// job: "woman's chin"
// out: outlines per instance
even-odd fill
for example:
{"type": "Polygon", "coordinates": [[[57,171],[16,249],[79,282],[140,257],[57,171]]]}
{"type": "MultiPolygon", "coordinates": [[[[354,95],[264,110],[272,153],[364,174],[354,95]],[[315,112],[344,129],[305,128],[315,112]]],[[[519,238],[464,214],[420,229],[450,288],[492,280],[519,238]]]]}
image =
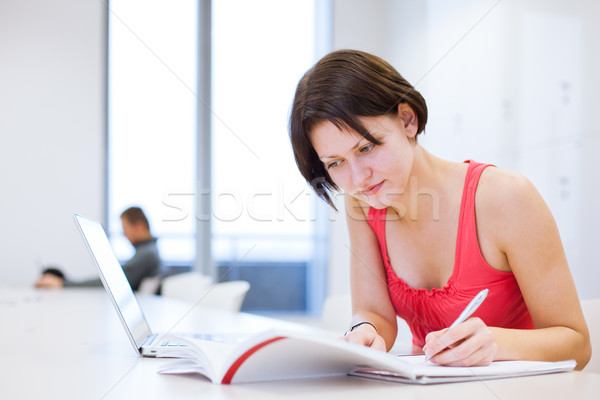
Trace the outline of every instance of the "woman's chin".
{"type": "Polygon", "coordinates": [[[371,207],[377,209],[383,209],[388,207],[388,205],[381,202],[379,196],[373,196],[359,195],[354,197],[366,203],[371,207]]]}

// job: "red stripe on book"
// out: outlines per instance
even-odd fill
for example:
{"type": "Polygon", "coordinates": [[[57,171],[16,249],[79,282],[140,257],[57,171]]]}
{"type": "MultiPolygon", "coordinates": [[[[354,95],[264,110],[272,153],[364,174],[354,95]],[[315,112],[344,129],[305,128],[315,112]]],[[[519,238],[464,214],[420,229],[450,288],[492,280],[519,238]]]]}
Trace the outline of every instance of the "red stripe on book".
{"type": "Polygon", "coordinates": [[[227,372],[224,376],[221,383],[224,384],[230,384],[234,376],[237,371],[241,366],[250,356],[263,347],[269,345],[269,344],[282,339],[286,338],[282,336],[270,339],[264,342],[258,344],[248,350],[233,363],[227,372]]]}

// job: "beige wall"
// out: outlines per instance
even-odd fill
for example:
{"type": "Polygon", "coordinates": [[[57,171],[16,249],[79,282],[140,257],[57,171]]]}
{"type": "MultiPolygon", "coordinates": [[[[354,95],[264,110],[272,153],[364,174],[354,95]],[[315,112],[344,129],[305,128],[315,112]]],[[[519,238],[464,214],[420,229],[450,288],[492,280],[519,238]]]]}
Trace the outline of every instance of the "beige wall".
{"type": "Polygon", "coordinates": [[[102,219],[104,207],[105,95],[105,6],[99,1],[63,0],[59,1],[17,0],[0,2],[0,173],[2,184],[0,207],[0,284],[30,284],[39,274],[38,262],[57,264],[69,269],[76,276],[96,273],[72,219],[73,213],[78,212],[102,219]]]}

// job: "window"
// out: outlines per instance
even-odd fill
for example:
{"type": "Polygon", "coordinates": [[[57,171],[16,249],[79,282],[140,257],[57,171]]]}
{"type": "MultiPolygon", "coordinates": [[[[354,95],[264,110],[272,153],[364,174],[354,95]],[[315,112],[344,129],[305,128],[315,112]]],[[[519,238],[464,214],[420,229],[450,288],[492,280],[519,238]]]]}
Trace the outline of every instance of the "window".
{"type": "MultiPolygon", "coordinates": [[[[319,242],[316,237],[324,222],[316,219],[316,215],[322,205],[306,184],[296,167],[288,135],[288,117],[297,82],[303,74],[316,60],[316,3],[312,0],[262,0],[249,2],[242,0],[221,0],[213,3],[212,106],[212,162],[213,256],[220,269],[219,275],[226,273],[236,278],[249,279],[255,288],[259,284],[262,298],[273,297],[271,304],[255,304],[256,308],[275,308],[293,293],[299,294],[295,305],[289,304],[284,307],[311,309],[311,301],[319,302],[312,291],[325,281],[324,267],[318,260],[324,257],[318,250],[319,242]],[[303,295],[297,291],[302,286],[303,295]]],[[[253,301],[251,291],[245,305],[253,301]]]]}
{"type": "Polygon", "coordinates": [[[109,7],[109,40],[108,61],[109,82],[108,107],[108,226],[113,246],[120,259],[128,259],[134,251],[122,234],[119,214],[130,205],[139,205],[146,211],[154,235],[160,238],[158,243],[161,254],[167,263],[192,265],[195,254],[195,221],[193,217],[182,218],[181,210],[194,210],[194,197],[186,195],[195,192],[196,150],[196,98],[195,93],[197,74],[197,2],[193,0],[181,0],[176,2],[136,0],[111,0],[109,7]]]}
{"type": "Polygon", "coordinates": [[[276,306],[303,311],[320,308],[325,282],[323,230],[327,222],[316,218],[325,205],[311,192],[296,168],[288,138],[288,116],[297,80],[315,61],[319,51],[316,31],[319,12],[328,2],[311,0],[261,1],[221,0],[212,2],[212,54],[198,54],[199,37],[199,3],[192,0],[168,1],[112,0],[109,13],[109,77],[108,202],[109,234],[119,258],[127,259],[133,250],[122,234],[119,215],[127,207],[138,204],[147,212],[154,235],[159,237],[159,249],[167,265],[194,265],[201,223],[205,215],[196,211],[206,193],[200,186],[195,171],[211,169],[211,252],[218,268],[215,277],[223,279],[247,279],[253,285],[246,299],[271,299],[269,304],[256,304],[255,309],[268,309],[276,306]],[[197,107],[207,104],[196,96],[199,70],[198,58],[211,63],[211,163],[198,156],[198,122],[197,107]],[[289,299],[292,291],[299,295],[296,304],[287,304],[274,289],[288,291],[282,295],[289,299]]]}
{"type": "Polygon", "coordinates": [[[295,165],[287,133],[287,119],[296,84],[300,77],[314,62],[314,7],[312,1],[300,0],[282,2],[275,0],[248,1],[238,0],[224,0],[213,3],[213,162],[212,166],[214,257],[221,260],[237,260],[245,255],[251,244],[261,243],[245,258],[266,260],[303,259],[310,250],[311,223],[315,216],[310,215],[311,208],[309,192],[295,165]],[[282,241],[289,242],[287,246],[281,247],[282,241]]]}

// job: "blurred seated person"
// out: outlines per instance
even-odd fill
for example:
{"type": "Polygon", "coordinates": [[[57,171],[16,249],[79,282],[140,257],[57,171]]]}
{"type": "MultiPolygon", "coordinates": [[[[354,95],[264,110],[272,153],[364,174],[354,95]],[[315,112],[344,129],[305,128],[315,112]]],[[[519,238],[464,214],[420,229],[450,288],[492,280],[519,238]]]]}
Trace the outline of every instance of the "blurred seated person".
{"type": "MultiPolygon", "coordinates": [[[[124,272],[133,290],[137,290],[144,278],[158,275],[160,269],[161,263],[157,246],[157,239],[152,236],[150,229],[148,220],[141,208],[137,207],[130,207],[121,214],[121,218],[124,235],[135,248],[135,253],[133,257],[122,266],[124,272]]],[[[68,280],[60,269],[54,268],[46,268],[43,272],[41,278],[36,282],[35,286],[39,288],[84,287],[91,287],[102,286],[102,282],[99,278],[80,281],[72,281],[68,280]]]]}

